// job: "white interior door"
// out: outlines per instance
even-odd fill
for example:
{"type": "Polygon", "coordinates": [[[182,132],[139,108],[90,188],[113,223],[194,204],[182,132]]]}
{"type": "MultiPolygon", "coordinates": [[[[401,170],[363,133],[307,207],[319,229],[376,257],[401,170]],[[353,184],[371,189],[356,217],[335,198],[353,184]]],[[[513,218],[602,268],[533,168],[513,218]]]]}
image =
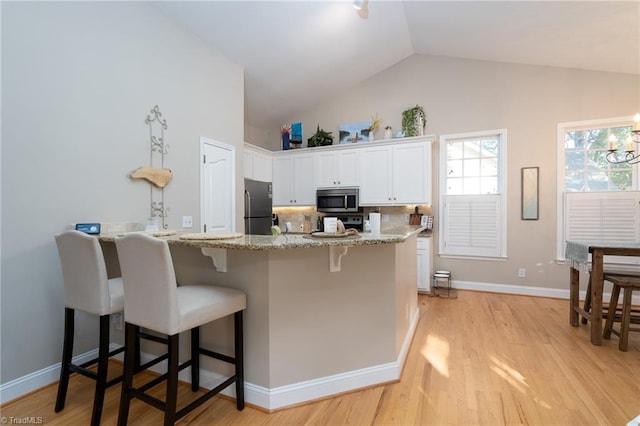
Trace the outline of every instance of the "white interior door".
{"type": "Polygon", "coordinates": [[[209,233],[223,233],[234,232],[235,228],[235,147],[209,139],[201,137],[201,167],[200,171],[201,181],[201,231],[209,233]]]}

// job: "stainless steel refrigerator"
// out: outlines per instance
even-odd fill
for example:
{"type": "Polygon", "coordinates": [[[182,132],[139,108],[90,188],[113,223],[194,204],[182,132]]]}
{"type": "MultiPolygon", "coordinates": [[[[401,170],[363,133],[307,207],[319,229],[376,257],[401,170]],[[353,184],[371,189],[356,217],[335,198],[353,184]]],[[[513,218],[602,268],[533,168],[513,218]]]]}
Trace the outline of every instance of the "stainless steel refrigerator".
{"type": "Polygon", "coordinates": [[[248,179],[245,179],[245,189],[244,193],[245,211],[244,217],[245,229],[245,234],[271,235],[272,217],[272,184],[269,182],[265,182],[248,179]]]}

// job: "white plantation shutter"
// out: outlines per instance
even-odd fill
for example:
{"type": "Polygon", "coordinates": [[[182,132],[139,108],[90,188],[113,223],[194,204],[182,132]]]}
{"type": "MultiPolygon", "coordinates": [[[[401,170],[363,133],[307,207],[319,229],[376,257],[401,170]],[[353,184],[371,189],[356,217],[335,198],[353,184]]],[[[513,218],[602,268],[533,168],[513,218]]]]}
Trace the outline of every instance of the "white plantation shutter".
{"type": "Polygon", "coordinates": [[[565,240],[627,241],[640,241],[640,191],[612,191],[610,192],[573,192],[565,193],[565,240]]]}
{"type": "Polygon", "coordinates": [[[444,197],[444,214],[443,221],[444,229],[442,254],[478,256],[501,256],[502,227],[501,210],[502,202],[500,194],[489,194],[487,195],[450,195],[444,197]]]}

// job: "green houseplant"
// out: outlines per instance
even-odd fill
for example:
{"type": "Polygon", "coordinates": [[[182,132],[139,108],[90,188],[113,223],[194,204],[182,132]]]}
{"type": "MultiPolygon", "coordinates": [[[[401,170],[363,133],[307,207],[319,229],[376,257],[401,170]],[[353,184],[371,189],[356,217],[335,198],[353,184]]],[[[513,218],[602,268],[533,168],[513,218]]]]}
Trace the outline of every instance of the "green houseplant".
{"type": "Polygon", "coordinates": [[[318,124],[316,133],[308,139],[308,147],[313,147],[329,145],[333,145],[333,139],[332,132],[327,132],[322,129],[320,129],[318,124]]]}
{"type": "Polygon", "coordinates": [[[422,106],[416,104],[416,106],[403,111],[402,116],[402,129],[405,136],[409,137],[422,135],[427,121],[425,112],[422,106]]]}

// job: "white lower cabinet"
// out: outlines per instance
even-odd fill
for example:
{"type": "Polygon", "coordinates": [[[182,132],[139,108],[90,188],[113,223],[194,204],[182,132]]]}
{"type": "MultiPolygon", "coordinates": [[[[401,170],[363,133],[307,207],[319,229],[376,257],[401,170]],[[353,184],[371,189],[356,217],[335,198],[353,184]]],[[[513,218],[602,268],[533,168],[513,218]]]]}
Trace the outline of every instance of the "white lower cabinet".
{"type": "Polygon", "coordinates": [[[424,293],[428,293],[430,289],[430,284],[432,272],[431,273],[432,265],[432,259],[431,255],[432,251],[432,242],[430,237],[417,237],[417,284],[418,292],[424,293]]]}

